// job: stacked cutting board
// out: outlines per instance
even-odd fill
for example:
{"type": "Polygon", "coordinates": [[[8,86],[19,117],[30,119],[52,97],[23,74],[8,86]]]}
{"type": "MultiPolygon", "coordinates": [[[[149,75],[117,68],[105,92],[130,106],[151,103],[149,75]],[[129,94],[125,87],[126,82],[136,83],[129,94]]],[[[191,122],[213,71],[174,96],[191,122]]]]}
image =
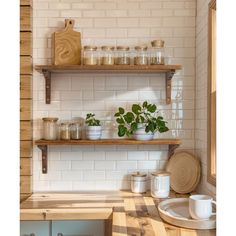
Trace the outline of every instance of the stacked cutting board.
{"type": "Polygon", "coordinates": [[[21,201],[29,196],[32,192],[32,88],[31,90],[32,84],[32,0],[20,0],[20,197],[21,201]]]}

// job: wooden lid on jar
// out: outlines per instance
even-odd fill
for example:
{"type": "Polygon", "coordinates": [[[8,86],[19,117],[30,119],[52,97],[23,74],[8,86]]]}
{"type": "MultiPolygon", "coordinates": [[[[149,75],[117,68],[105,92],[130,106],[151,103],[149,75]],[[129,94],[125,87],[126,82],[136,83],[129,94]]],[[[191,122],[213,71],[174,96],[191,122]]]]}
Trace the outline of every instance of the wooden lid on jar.
{"type": "Polygon", "coordinates": [[[90,51],[88,50],[92,51],[96,51],[97,49],[97,47],[95,46],[89,45],[85,45],[84,48],[84,50],[86,50],[90,51]]]}
{"type": "Polygon", "coordinates": [[[164,47],[164,41],[162,40],[153,40],[151,43],[152,47],[156,47],[160,48],[164,47]]]}
{"type": "Polygon", "coordinates": [[[104,50],[114,50],[116,48],[113,46],[101,46],[101,49],[104,50]]]}
{"type": "Polygon", "coordinates": [[[135,46],[135,50],[140,51],[146,51],[148,47],[146,46],[135,46]]]}
{"type": "Polygon", "coordinates": [[[158,171],[156,172],[152,172],[151,175],[154,176],[170,176],[171,173],[166,171],[158,171]]]}
{"type": "Polygon", "coordinates": [[[145,177],[148,175],[146,173],[142,173],[138,171],[131,174],[131,175],[135,177],[145,177]]]}
{"type": "Polygon", "coordinates": [[[128,51],[129,49],[129,47],[127,46],[117,46],[116,49],[119,50],[124,51],[128,51]]]}
{"type": "Polygon", "coordinates": [[[44,121],[49,121],[54,122],[58,121],[58,118],[54,117],[45,117],[41,119],[44,121]]]}

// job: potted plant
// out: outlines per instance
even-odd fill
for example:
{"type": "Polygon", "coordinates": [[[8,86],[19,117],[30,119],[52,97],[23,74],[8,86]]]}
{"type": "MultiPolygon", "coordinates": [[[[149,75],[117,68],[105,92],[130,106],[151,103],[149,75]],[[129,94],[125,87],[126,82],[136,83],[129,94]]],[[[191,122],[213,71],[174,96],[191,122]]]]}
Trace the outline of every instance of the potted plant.
{"type": "Polygon", "coordinates": [[[118,108],[118,112],[114,115],[118,124],[118,137],[129,136],[127,137],[133,136],[137,140],[149,140],[153,139],[154,135],[157,131],[161,133],[168,131],[170,129],[166,125],[167,122],[163,119],[163,117],[158,115],[158,111],[156,105],[144,101],[142,105],[138,104],[132,104],[132,111],[126,112],[124,108],[120,107],[118,108]]]}
{"type": "Polygon", "coordinates": [[[95,114],[91,113],[88,113],[86,116],[86,118],[85,123],[87,124],[86,129],[86,135],[89,140],[97,140],[101,138],[102,133],[102,129],[100,120],[99,120],[95,118],[95,114]]]}

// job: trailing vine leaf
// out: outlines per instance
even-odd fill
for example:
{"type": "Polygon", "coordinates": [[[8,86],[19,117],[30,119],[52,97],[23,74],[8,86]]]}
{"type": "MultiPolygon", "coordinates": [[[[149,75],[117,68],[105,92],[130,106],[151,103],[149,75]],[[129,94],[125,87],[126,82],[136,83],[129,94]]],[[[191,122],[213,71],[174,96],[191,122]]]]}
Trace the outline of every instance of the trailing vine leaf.
{"type": "Polygon", "coordinates": [[[132,107],[132,112],[136,114],[137,115],[140,113],[141,109],[140,105],[136,104],[133,104],[132,107]]]}
{"type": "Polygon", "coordinates": [[[124,114],[125,112],[124,108],[120,107],[118,109],[120,114],[124,114]]]}
{"type": "Polygon", "coordinates": [[[142,108],[147,108],[147,104],[148,105],[147,101],[144,101],[142,106],[144,107],[142,108]]]}
{"type": "Polygon", "coordinates": [[[117,118],[116,120],[118,124],[125,124],[125,122],[123,118],[117,118]]]}
{"type": "Polygon", "coordinates": [[[125,120],[129,125],[134,119],[134,116],[132,112],[128,112],[123,116],[125,120]]]}
{"type": "Polygon", "coordinates": [[[119,125],[118,128],[118,136],[121,137],[125,135],[127,131],[127,128],[125,126],[121,125],[119,125]]]}

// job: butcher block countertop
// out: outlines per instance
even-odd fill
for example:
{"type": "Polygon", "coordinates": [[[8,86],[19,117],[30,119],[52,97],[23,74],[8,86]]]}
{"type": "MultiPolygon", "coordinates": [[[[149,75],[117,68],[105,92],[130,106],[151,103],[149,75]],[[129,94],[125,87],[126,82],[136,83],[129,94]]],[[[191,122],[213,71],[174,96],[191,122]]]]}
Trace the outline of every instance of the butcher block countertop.
{"type": "MultiPolygon", "coordinates": [[[[177,227],[164,222],[162,220],[159,215],[157,208],[159,200],[151,198],[150,193],[142,194],[137,194],[126,191],[94,191],[92,192],[75,192],[35,193],[21,204],[20,217],[21,220],[105,220],[105,235],[120,236],[132,235],[133,236],[212,236],[216,235],[216,230],[193,230],[177,227]]],[[[188,197],[188,195],[181,195],[171,192],[170,197],[188,197]]]]}

